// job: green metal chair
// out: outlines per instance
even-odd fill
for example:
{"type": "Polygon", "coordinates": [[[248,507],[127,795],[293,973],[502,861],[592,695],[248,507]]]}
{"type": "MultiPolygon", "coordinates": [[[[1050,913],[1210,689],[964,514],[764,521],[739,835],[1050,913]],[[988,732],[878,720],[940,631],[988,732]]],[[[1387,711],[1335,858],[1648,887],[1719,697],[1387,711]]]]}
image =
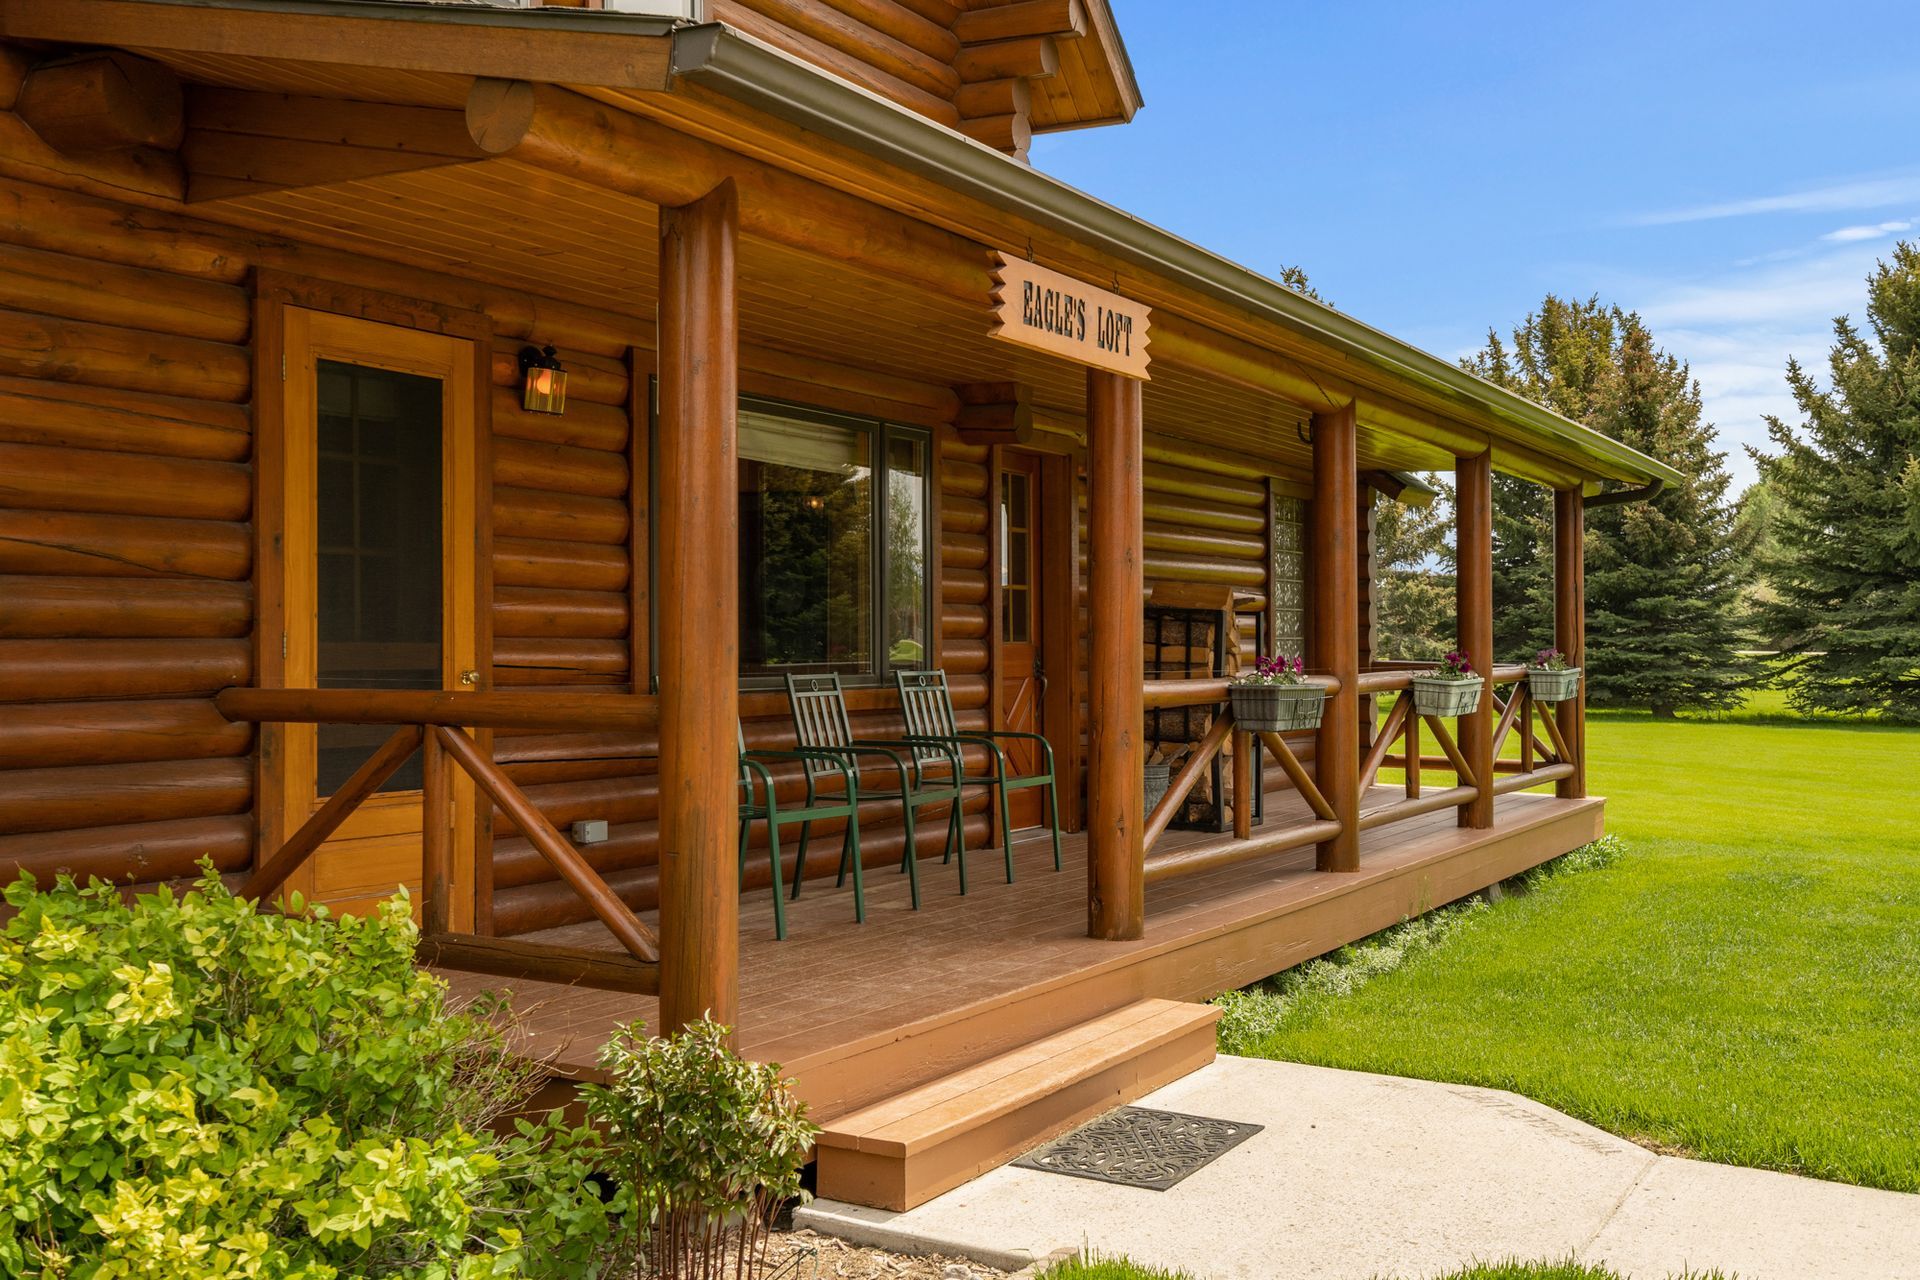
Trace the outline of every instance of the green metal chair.
{"type": "MultiPolygon", "coordinates": [[[[961,794],[962,765],[957,747],[933,752],[946,765],[946,777],[931,777],[924,766],[929,744],[883,739],[855,739],[851,730],[843,692],[838,675],[786,675],[786,684],[799,747],[810,754],[806,767],[811,775],[824,775],[856,765],[859,756],[886,760],[885,768],[897,777],[897,787],[888,791],[861,787],[861,800],[896,800],[902,804],[905,843],[901,869],[909,875],[913,908],[921,907],[916,852],[916,810],[936,804],[950,804],[947,846],[947,860],[958,858],[960,893],[967,892],[961,794]]],[[[803,861],[809,832],[802,826],[801,855],[803,861]]],[[[801,881],[796,877],[792,892],[797,898],[801,881]]]]}
{"type": "Polygon", "coordinates": [[[846,818],[838,880],[843,884],[851,862],[857,923],[865,923],[864,890],[859,842],[857,768],[842,755],[807,751],[748,751],[743,732],[737,724],[742,802],[739,807],[739,871],[744,878],[748,856],[751,824],[758,819],[767,821],[777,940],[786,940],[783,874],[779,835],[781,826],[797,822],[802,824],[801,846],[794,870],[794,897],[805,874],[805,851],[812,821],[841,817],[846,818]],[[803,807],[782,809],[779,804],[769,762],[804,761],[807,798],[803,807]],[[817,791],[818,770],[837,771],[843,781],[838,797],[823,803],[817,791]]]}
{"type": "Polygon", "coordinates": [[[990,772],[980,775],[961,775],[961,786],[985,786],[991,803],[997,799],[1007,883],[1014,881],[1009,792],[1045,786],[1055,870],[1062,870],[1061,841],[1053,752],[1049,741],[1041,735],[1014,731],[959,732],[945,672],[941,670],[899,671],[894,674],[909,741],[955,748],[974,746],[985,747],[990,772]],[[998,740],[1023,740],[1037,743],[1043,763],[1042,771],[1029,775],[1012,773],[998,740]]]}

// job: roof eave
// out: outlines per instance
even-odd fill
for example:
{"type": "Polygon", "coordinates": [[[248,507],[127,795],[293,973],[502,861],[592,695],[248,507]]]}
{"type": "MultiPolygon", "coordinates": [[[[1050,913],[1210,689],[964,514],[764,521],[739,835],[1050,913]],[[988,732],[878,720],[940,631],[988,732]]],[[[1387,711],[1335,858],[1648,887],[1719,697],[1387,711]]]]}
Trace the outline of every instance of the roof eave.
{"type": "Polygon", "coordinates": [[[942,186],[1001,207],[1165,277],[1307,336],[1312,340],[1538,438],[1545,437],[1588,463],[1596,476],[1625,480],[1681,482],[1680,472],[1640,452],[1511,394],[1443,360],[1090,196],[1017,160],[873,95],[719,23],[681,28],[674,36],[673,74],[736,101],[773,114],[942,186]]]}

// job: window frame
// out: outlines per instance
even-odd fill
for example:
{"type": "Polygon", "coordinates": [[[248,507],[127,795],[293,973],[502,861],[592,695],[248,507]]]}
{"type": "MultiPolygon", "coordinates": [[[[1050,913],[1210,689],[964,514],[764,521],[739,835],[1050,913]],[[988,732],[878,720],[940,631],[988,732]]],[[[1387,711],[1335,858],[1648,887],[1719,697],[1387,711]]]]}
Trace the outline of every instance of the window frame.
{"type": "MultiPolygon", "coordinates": [[[[771,397],[741,394],[738,408],[791,421],[858,431],[866,442],[873,493],[868,546],[873,565],[869,618],[870,658],[867,671],[839,673],[844,688],[879,688],[891,683],[892,669],[885,658],[891,647],[888,635],[888,587],[892,577],[891,551],[887,544],[893,476],[889,446],[894,440],[913,440],[921,446],[923,462],[920,491],[923,528],[920,606],[924,622],[923,653],[931,658],[935,626],[933,571],[938,530],[934,525],[935,433],[925,428],[877,417],[847,413],[771,397]]],[[[741,691],[784,690],[782,674],[749,674],[742,670],[737,678],[741,691]]],[[[735,612],[744,617],[744,581],[735,612]]]]}

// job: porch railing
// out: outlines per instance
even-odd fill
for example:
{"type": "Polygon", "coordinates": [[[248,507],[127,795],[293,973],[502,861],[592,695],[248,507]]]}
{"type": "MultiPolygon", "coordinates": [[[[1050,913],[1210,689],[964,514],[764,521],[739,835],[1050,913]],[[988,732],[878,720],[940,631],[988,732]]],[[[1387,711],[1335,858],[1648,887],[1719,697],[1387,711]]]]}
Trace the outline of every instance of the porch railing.
{"type": "Polygon", "coordinates": [[[660,989],[658,938],[469,736],[471,729],[519,729],[541,731],[649,730],[658,727],[654,698],[376,690],[291,690],[231,688],[216,696],[216,706],[229,720],[261,724],[394,725],[394,733],[273,853],[262,861],[240,890],[243,897],[266,901],[416,752],[423,753],[422,926],[418,955],[423,963],[487,974],[654,994],[660,989]],[[623,946],[624,954],[452,932],[453,826],[452,770],[458,768],[513,821],[532,846],[623,946]]]}
{"type": "MultiPolygon", "coordinates": [[[[1391,767],[1403,770],[1403,799],[1362,811],[1358,825],[1364,831],[1470,802],[1477,796],[1479,781],[1442,718],[1416,714],[1410,682],[1427,664],[1396,666],[1392,669],[1365,671],[1356,686],[1364,699],[1397,690],[1397,696],[1376,732],[1360,769],[1360,787],[1363,797],[1374,788],[1380,770],[1391,767]],[[1437,791],[1426,790],[1423,779],[1427,770],[1453,773],[1454,785],[1437,791]],[[1422,727],[1442,754],[1430,756],[1422,742],[1422,727]]],[[[1575,771],[1573,756],[1547,705],[1535,702],[1522,665],[1495,667],[1485,691],[1496,717],[1491,752],[1494,762],[1493,794],[1522,790],[1572,776],[1575,771]],[[1516,727],[1521,731],[1520,759],[1503,758],[1502,752],[1516,727]],[[1534,734],[1535,712],[1548,734],[1544,740],[1534,734]],[[1504,701],[1499,694],[1501,686],[1510,686],[1504,701]]]]}
{"type": "MultiPolygon", "coordinates": [[[[1148,681],[1143,697],[1146,709],[1204,706],[1215,709],[1212,724],[1145,821],[1145,878],[1149,884],[1327,841],[1342,830],[1335,810],[1283,734],[1246,732],[1235,723],[1224,679],[1148,681]],[[1175,816],[1227,743],[1233,743],[1231,787],[1234,821],[1233,833],[1175,849],[1155,851],[1175,816]],[[1253,757],[1262,748],[1281,767],[1310,812],[1304,820],[1253,828],[1253,757]]],[[[1445,719],[1414,712],[1411,679],[1432,666],[1426,663],[1395,663],[1362,672],[1355,685],[1361,699],[1397,692],[1385,719],[1363,748],[1358,787],[1362,803],[1356,825],[1365,832],[1473,802],[1480,783],[1445,719]],[[1364,805],[1384,768],[1403,769],[1402,797],[1387,804],[1364,805]],[[1452,774],[1452,784],[1434,790],[1426,782],[1429,772],[1452,774]],[[1427,754],[1429,741],[1439,754],[1427,754]]],[[[1496,667],[1485,690],[1494,714],[1492,791],[1497,795],[1555,782],[1575,775],[1575,758],[1548,705],[1534,701],[1522,665],[1496,667]],[[1516,729],[1520,734],[1518,759],[1501,757],[1516,729]]],[[[1331,696],[1339,682],[1319,676],[1331,696]]]]}
{"type": "MultiPolygon", "coordinates": [[[[1201,706],[1217,708],[1210,728],[1147,818],[1144,833],[1146,882],[1150,884],[1319,843],[1337,835],[1342,828],[1333,809],[1282,734],[1248,732],[1235,723],[1224,679],[1150,681],[1145,685],[1144,704],[1147,709],[1201,706]],[[1177,849],[1154,851],[1175,815],[1231,738],[1233,748],[1231,787],[1234,826],[1231,836],[1224,835],[1177,849]],[[1252,825],[1255,752],[1263,748],[1272,755],[1310,807],[1311,819],[1290,824],[1268,823],[1256,832],[1252,825]]],[[[1338,689],[1337,681],[1321,678],[1330,695],[1338,689]]]]}

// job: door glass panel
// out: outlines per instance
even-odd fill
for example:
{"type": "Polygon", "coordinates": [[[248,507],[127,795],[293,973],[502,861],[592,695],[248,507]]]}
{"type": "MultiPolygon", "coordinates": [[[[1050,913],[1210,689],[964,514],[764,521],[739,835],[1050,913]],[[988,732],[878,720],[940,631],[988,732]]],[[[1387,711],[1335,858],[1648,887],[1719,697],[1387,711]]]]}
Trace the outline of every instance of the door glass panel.
{"type": "MultiPolygon", "coordinates": [[[[318,361],[317,555],[317,686],[323,688],[436,689],[442,688],[442,463],[443,387],[438,379],[326,360],[318,361]]],[[[317,793],[329,796],[392,731],[386,726],[319,726],[317,793]]],[[[389,780],[382,791],[418,790],[422,782],[418,754],[389,780]]]]}
{"type": "Polygon", "coordinates": [[[1001,534],[1002,641],[1023,644],[1031,639],[1029,596],[1031,581],[1031,557],[1029,537],[1031,529],[1030,487],[1028,475],[1018,472],[1005,472],[1002,477],[1001,534]]]}

